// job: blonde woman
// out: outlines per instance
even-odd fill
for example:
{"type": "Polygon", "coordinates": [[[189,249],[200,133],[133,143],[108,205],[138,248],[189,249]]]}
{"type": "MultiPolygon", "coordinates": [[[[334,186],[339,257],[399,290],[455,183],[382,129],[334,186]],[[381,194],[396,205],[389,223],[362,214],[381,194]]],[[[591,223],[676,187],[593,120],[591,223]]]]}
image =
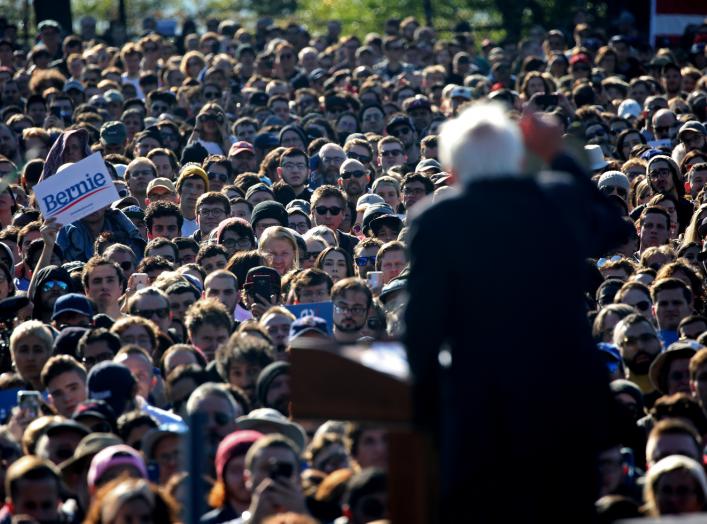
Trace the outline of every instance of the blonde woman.
{"type": "Polygon", "coordinates": [[[281,278],[290,270],[299,268],[299,259],[296,239],[290,229],[280,226],[271,226],[264,231],[259,240],[258,250],[268,266],[276,270],[281,278]]]}

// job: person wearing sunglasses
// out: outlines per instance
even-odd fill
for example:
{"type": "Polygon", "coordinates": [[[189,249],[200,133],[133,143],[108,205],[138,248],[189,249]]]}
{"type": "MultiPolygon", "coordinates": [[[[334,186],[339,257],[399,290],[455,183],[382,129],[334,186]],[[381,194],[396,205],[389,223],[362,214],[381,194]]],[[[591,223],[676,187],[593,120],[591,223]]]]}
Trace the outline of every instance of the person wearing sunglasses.
{"type": "Polygon", "coordinates": [[[198,141],[210,154],[219,155],[224,155],[228,152],[232,142],[236,139],[231,140],[231,136],[228,130],[228,122],[225,113],[218,103],[210,102],[204,105],[199,112],[196,119],[196,124],[189,142],[198,141]]]}
{"type": "Polygon", "coordinates": [[[60,267],[50,265],[39,270],[34,276],[28,294],[34,306],[33,313],[33,317],[47,323],[51,323],[51,318],[53,314],[54,306],[59,297],[73,291],[73,284],[67,271],[60,267]]]}
{"type": "Polygon", "coordinates": [[[359,242],[357,238],[340,230],[340,227],[344,219],[344,210],[347,200],[344,192],[335,186],[325,185],[316,189],[312,196],[311,215],[313,226],[325,226],[331,230],[336,235],[339,246],[352,255],[354,246],[359,242]]]}
{"type": "Polygon", "coordinates": [[[653,306],[653,302],[651,297],[649,288],[640,282],[630,281],[624,284],[619,290],[616,295],[614,301],[616,303],[624,304],[632,306],[636,311],[650,321],[654,322],[653,306]]]}
{"type": "Polygon", "coordinates": [[[171,324],[171,317],[170,300],[166,293],[156,288],[148,287],[139,290],[129,299],[127,307],[130,314],[150,320],[156,324],[162,334],[167,334],[171,324]]]}
{"type": "Polygon", "coordinates": [[[210,155],[202,162],[202,167],[207,174],[209,181],[209,187],[210,191],[220,192],[223,188],[225,186],[232,183],[233,167],[229,159],[222,155],[210,155]]]}
{"type": "Polygon", "coordinates": [[[360,196],[367,192],[367,186],[370,180],[368,168],[360,161],[350,157],[341,164],[338,184],[346,194],[347,200],[355,205],[360,196]]]}
{"type": "Polygon", "coordinates": [[[624,201],[628,203],[629,181],[627,176],[619,171],[608,171],[601,175],[598,182],[598,189],[606,195],[617,195],[624,201]]]}
{"type": "Polygon", "coordinates": [[[405,154],[407,158],[407,164],[413,171],[420,159],[420,152],[418,135],[413,122],[406,114],[398,113],[391,116],[386,126],[386,131],[388,135],[398,138],[403,145],[405,154]]]}
{"type": "Polygon", "coordinates": [[[362,279],[366,279],[369,271],[375,271],[376,256],[383,243],[382,241],[376,238],[366,238],[356,245],[354,252],[354,268],[357,276],[362,279]]]}

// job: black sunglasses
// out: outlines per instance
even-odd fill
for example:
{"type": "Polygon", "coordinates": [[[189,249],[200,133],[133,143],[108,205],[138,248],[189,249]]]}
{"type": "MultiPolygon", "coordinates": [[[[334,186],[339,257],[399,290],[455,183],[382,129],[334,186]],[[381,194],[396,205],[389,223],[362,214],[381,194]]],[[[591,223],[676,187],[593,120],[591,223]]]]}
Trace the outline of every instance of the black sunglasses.
{"type": "Polygon", "coordinates": [[[356,178],[360,178],[365,177],[367,173],[364,171],[351,171],[349,172],[344,172],[340,174],[340,175],[343,180],[347,180],[351,178],[352,176],[356,178]]]}
{"type": "Polygon", "coordinates": [[[316,213],[320,215],[324,215],[328,212],[329,214],[333,216],[337,216],[341,213],[342,209],[342,208],[335,206],[328,207],[326,206],[316,206],[315,209],[316,213]]]}

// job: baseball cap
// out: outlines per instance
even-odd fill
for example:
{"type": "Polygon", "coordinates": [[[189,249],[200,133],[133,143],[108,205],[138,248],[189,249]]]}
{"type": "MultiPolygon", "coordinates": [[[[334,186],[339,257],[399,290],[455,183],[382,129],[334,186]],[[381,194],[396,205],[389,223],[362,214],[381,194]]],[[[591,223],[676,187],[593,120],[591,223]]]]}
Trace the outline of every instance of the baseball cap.
{"type": "Polygon", "coordinates": [[[71,81],[66,82],[63,88],[63,92],[67,93],[69,91],[73,89],[73,90],[77,90],[84,94],[85,89],[84,88],[84,87],[80,81],[75,80],[71,80],[71,81]]]}
{"type": "Polygon", "coordinates": [[[466,100],[472,100],[472,93],[470,89],[466,87],[460,86],[456,86],[450,91],[449,96],[450,99],[457,98],[462,98],[466,100]]]}
{"type": "Polygon", "coordinates": [[[93,313],[93,309],[90,302],[86,296],[76,293],[69,293],[58,298],[55,303],[51,319],[54,320],[59,316],[65,313],[71,312],[81,314],[86,316],[92,319],[93,313]]]}
{"type": "Polygon", "coordinates": [[[103,97],[107,103],[119,103],[122,105],[124,101],[124,97],[119,91],[114,89],[110,89],[104,93],[103,97]]]}
{"type": "Polygon", "coordinates": [[[298,210],[304,213],[309,216],[311,212],[311,205],[309,201],[302,199],[295,199],[291,201],[286,205],[286,211],[298,210]]]}
{"type": "Polygon", "coordinates": [[[249,152],[254,155],[255,153],[253,145],[246,141],[237,141],[230,147],[228,155],[229,157],[236,156],[243,152],[249,152]]]}
{"type": "Polygon", "coordinates": [[[364,233],[368,233],[372,221],[377,218],[386,215],[395,215],[395,212],[389,204],[385,203],[380,203],[369,205],[364,212],[362,219],[362,229],[364,233]]]}
{"type": "Polygon", "coordinates": [[[138,472],[141,478],[147,479],[147,473],[144,461],[139,453],[131,447],[124,444],[117,444],[106,448],[98,452],[91,461],[87,478],[89,489],[91,491],[95,490],[96,485],[107,472],[111,469],[118,466],[133,466],[138,472]]]}
{"type": "Polygon", "coordinates": [[[392,131],[396,128],[402,126],[406,126],[410,128],[410,129],[414,129],[414,126],[411,120],[408,116],[401,114],[396,114],[391,117],[386,126],[386,131],[388,134],[392,134],[392,131]]]}
{"type": "Polygon", "coordinates": [[[126,207],[121,210],[127,217],[136,219],[140,220],[144,220],[144,211],[139,206],[131,205],[126,207]]]}
{"type": "Polygon", "coordinates": [[[625,99],[620,103],[618,110],[618,116],[622,118],[634,118],[638,117],[642,113],[642,109],[640,105],[636,100],[630,99],[625,99]]]}
{"type": "Polygon", "coordinates": [[[257,134],[254,140],[254,146],[259,149],[264,150],[268,148],[278,146],[279,144],[279,137],[275,133],[269,132],[257,134]]]}
{"type": "Polygon", "coordinates": [[[426,96],[418,94],[412,97],[405,99],[403,103],[403,110],[407,112],[411,110],[418,109],[431,109],[431,104],[429,100],[426,96]]]}
{"type": "Polygon", "coordinates": [[[358,198],[356,205],[357,212],[364,208],[364,207],[376,204],[382,204],[386,202],[380,195],[373,193],[367,193],[358,198]]]}
{"type": "Polygon", "coordinates": [[[397,278],[392,280],[383,287],[379,295],[379,299],[384,305],[396,292],[405,290],[407,285],[406,279],[402,278],[397,278]]]}
{"type": "Polygon", "coordinates": [[[315,82],[327,76],[327,71],[321,68],[316,68],[309,74],[308,79],[311,81],[315,81],[315,82]]]}
{"type": "Polygon", "coordinates": [[[62,420],[49,424],[44,430],[44,434],[51,436],[61,431],[73,431],[81,434],[83,438],[91,432],[88,428],[72,419],[62,419],[62,420]]]}
{"type": "Polygon", "coordinates": [[[176,193],[176,189],[172,181],[164,177],[159,177],[150,181],[147,187],[146,194],[148,197],[152,190],[156,188],[162,188],[166,189],[171,193],[176,193]]]}
{"type": "Polygon", "coordinates": [[[572,56],[569,61],[570,65],[574,65],[574,64],[582,62],[583,63],[590,63],[590,61],[589,56],[585,53],[577,53],[572,56]]]}
{"type": "Polygon", "coordinates": [[[117,417],[123,413],[128,402],[133,397],[136,381],[130,370],[124,365],[108,361],[104,361],[93,367],[88,374],[87,383],[88,399],[104,400],[113,410],[117,417]]]}
{"type": "Polygon", "coordinates": [[[100,130],[100,139],[103,144],[110,145],[119,145],[124,143],[127,137],[127,128],[121,121],[111,121],[103,124],[100,130]]]}
{"type": "Polygon", "coordinates": [[[93,417],[105,421],[112,427],[115,425],[116,419],[115,413],[111,407],[104,400],[87,400],[80,403],[75,409],[72,415],[72,419],[79,421],[84,417],[93,417]]]}
{"type": "Polygon", "coordinates": [[[417,164],[415,168],[415,172],[423,172],[430,171],[434,170],[434,173],[438,173],[442,171],[441,165],[438,161],[432,158],[428,158],[421,161],[417,164]]]}
{"type": "Polygon", "coordinates": [[[308,315],[295,319],[290,326],[289,341],[291,342],[297,338],[310,333],[316,334],[328,338],[329,336],[328,327],[326,321],[320,317],[308,315]]]}
{"type": "Polygon", "coordinates": [[[707,130],[703,124],[697,121],[693,120],[689,121],[682,125],[678,132],[678,137],[681,138],[684,133],[689,133],[689,132],[701,134],[703,136],[707,136],[707,130]]]}

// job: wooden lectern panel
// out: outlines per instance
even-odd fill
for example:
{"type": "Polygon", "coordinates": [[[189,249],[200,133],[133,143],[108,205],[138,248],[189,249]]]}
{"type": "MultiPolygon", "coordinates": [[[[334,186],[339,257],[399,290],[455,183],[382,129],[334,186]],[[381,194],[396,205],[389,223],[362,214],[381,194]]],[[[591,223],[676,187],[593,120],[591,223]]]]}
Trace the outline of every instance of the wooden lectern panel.
{"type": "Polygon", "coordinates": [[[306,349],[294,348],[290,354],[291,370],[291,394],[294,419],[328,419],[379,422],[383,425],[409,425],[412,418],[411,392],[409,382],[370,368],[361,363],[356,358],[364,349],[346,348],[346,356],[337,349],[306,349]]]}
{"type": "Polygon", "coordinates": [[[300,420],[307,419],[319,421],[328,419],[370,422],[380,427],[389,429],[388,468],[388,499],[390,518],[393,524],[435,524],[435,519],[431,510],[436,491],[436,473],[430,470],[430,444],[424,436],[413,431],[410,425],[412,418],[411,388],[409,381],[375,370],[362,363],[362,355],[368,348],[347,347],[342,349],[335,346],[324,348],[292,348],[290,356],[291,367],[290,384],[293,418],[300,420]]]}

